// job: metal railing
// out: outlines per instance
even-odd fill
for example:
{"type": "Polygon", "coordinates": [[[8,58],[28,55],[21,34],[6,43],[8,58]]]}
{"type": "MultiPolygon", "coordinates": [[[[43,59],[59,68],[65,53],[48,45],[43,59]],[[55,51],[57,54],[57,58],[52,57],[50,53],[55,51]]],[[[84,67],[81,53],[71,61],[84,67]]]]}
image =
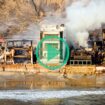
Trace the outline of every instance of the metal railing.
{"type": "Polygon", "coordinates": [[[90,60],[70,60],[70,65],[92,65],[92,61],[90,60]]]}

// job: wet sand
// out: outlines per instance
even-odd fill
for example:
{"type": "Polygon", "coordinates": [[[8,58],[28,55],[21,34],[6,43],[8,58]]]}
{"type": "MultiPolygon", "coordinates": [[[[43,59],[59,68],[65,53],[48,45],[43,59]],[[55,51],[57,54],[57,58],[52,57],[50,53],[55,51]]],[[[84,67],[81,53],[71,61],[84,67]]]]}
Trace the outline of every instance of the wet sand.
{"type": "Polygon", "coordinates": [[[4,71],[4,75],[0,75],[0,89],[29,89],[38,89],[36,88],[45,89],[53,89],[70,88],[101,88],[99,87],[104,88],[105,86],[105,74],[95,75],[69,75],[68,78],[65,78],[61,75],[63,74],[55,73],[40,73],[38,74],[18,73],[6,75],[4,71]]]}

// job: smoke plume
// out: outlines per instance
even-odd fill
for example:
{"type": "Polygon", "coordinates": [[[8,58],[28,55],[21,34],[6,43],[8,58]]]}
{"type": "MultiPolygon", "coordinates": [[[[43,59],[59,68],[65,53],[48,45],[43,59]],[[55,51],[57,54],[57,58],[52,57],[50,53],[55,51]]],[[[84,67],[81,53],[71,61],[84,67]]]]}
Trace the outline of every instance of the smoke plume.
{"type": "Polygon", "coordinates": [[[67,16],[67,21],[66,25],[68,29],[68,32],[69,38],[73,43],[73,45],[75,41],[79,43],[80,47],[81,46],[87,47],[87,40],[89,35],[88,31],[93,30],[100,28],[101,28],[102,24],[105,23],[105,11],[104,13],[105,7],[105,0],[76,0],[76,1],[72,3],[69,7],[68,6],[66,10],[67,16]]]}

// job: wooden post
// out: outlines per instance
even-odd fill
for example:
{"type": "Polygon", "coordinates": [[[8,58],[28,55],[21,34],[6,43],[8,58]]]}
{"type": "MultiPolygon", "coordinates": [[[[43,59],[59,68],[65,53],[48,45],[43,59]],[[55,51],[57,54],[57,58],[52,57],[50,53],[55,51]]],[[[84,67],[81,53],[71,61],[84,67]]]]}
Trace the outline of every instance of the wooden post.
{"type": "Polygon", "coordinates": [[[33,64],[33,41],[31,41],[31,64],[33,64]]]}
{"type": "Polygon", "coordinates": [[[5,46],[4,53],[4,62],[6,65],[7,60],[6,53],[7,46],[7,42],[5,42],[5,46]]]}

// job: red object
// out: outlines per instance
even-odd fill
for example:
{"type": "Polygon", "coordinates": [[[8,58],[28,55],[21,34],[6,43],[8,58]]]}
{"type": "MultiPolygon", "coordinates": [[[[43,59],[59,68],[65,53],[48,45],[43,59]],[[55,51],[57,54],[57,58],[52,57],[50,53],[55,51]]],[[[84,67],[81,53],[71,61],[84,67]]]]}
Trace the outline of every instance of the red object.
{"type": "Polygon", "coordinates": [[[0,43],[1,43],[5,42],[3,38],[0,38],[0,43]]]}

